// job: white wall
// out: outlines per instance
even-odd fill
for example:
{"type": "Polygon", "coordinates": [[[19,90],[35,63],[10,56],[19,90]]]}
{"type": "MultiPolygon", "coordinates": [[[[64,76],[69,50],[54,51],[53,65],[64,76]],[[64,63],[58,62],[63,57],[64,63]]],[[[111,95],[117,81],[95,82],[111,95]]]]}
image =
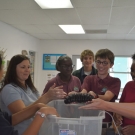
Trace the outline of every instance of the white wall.
{"type": "MultiPolygon", "coordinates": [[[[10,60],[12,56],[16,55],[17,54],[21,54],[22,49],[23,50],[27,50],[27,51],[31,50],[37,52],[39,45],[39,40],[25,33],[18,30],[13,27],[2,22],[0,22],[0,51],[2,48],[7,49],[6,54],[5,52],[6,58],[6,60],[10,60]]],[[[38,67],[37,58],[36,56],[35,72],[35,76],[37,76],[37,69],[38,67]]],[[[35,85],[37,85],[37,78],[35,78],[35,85]]],[[[38,55],[38,54],[39,53],[35,54],[38,55]]]]}
{"type": "Polygon", "coordinates": [[[47,83],[46,76],[48,72],[52,72],[50,71],[42,70],[42,64],[43,54],[46,53],[57,53],[55,54],[63,53],[69,55],[71,58],[73,54],[74,55],[78,55],[85,49],[91,49],[95,54],[96,52],[96,51],[100,49],[107,48],[113,51],[115,55],[122,55],[131,56],[134,52],[135,54],[135,41],[121,40],[42,40],[40,44],[40,48],[39,50],[40,54],[38,60],[39,58],[38,79],[38,88],[41,93],[44,88],[46,83],[47,83]]]}

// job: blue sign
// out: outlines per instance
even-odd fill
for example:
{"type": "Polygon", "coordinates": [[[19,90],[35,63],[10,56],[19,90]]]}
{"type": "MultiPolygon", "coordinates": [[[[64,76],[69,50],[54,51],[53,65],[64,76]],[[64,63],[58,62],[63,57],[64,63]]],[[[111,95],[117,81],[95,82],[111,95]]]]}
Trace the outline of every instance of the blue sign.
{"type": "Polygon", "coordinates": [[[56,67],[55,66],[57,61],[60,56],[64,55],[66,54],[43,54],[43,70],[56,70],[56,67]]]}

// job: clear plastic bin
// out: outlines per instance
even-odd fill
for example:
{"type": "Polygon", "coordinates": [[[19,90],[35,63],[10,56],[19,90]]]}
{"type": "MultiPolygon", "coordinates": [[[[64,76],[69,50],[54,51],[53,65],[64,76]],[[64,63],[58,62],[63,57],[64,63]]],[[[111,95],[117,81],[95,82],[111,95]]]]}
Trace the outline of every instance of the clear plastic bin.
{"type": "Polygon", "coordinates": [[[54,100],[47,105],[49,105],[56,108],[60,116],[61,117],[51,116],[53,115],[48,116],[44,123],[43,124],[41,129],[39,133],[41,135],[101,135],[102,125],[102,121],[105,117],[105,111],[99,110],[86,110],[78,109],[79,106],[82,106],[82,104],[65,104],[63,100],[54,100]]]}

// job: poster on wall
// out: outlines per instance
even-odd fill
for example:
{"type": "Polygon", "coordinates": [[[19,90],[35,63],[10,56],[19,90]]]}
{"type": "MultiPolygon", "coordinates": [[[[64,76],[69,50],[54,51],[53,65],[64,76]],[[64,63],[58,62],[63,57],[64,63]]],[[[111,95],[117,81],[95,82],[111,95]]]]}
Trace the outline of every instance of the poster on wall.
{"type": "Polygon", "coordinates": [[[46,78],[47,82],[53,78],[57,76],[56,75],[59,73],[55,71],[50,71],[52,72],[48,72],[46,76],[46,78]]]}
{"type": "Polygon", "coordinates": [[[43,70],[56,70],[56,66],[55,68],[56,62],[60,56],[65,55],[67,54],[43,54],[43,70]]]}

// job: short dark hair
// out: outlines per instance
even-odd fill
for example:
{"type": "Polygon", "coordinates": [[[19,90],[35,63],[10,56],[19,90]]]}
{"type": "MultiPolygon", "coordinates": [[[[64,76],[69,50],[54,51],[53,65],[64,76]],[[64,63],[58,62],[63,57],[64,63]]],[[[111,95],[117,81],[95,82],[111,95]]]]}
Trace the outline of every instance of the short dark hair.
{"type": "Polygon", "coordinates": [[[132,60],[135,61],[135,54],[132,55],[132,60]]]}
{"type": "Polygon", "coordinates": [[[108,59],[110,60],[111,64],[114,64],[114,57],[115,59],[113,52],[108,49],[102,49],[98,50],[95,56],[95,60],[97,60],[98,57],[105,59],[109,58],[108,59]]]}
{"type": "Polygon", "coordinates": [[[59,57],[56,63],[56,70],[59,71],[59,66],[62,65],[63,61],[66,60],[71,60],[72,62],[72,60],[69,56],[65,55],[63,55],[59,57]]]}
{"type": "MultiPolygon", "coordinates": [[[[18,82],[16,70],[17,65],[23,61],[24,60],[29,60],[29,59],[28,57],[24,55],[19,54],[14,56],[13,56],[10,61],[8,66],[7,71],[5,76],[4,81],[2,85],[2,88],[6,85],[11,83],[16,85],[20,87],[24,90],[25,90],[25,89],[19,81],[18,82]]],[[[32,92],[37,92],[36,88],[35,87],[32,82],[30,74],[28,78],[26,81],[25,81],[27,85],[31,88],[32,92]]]]}

